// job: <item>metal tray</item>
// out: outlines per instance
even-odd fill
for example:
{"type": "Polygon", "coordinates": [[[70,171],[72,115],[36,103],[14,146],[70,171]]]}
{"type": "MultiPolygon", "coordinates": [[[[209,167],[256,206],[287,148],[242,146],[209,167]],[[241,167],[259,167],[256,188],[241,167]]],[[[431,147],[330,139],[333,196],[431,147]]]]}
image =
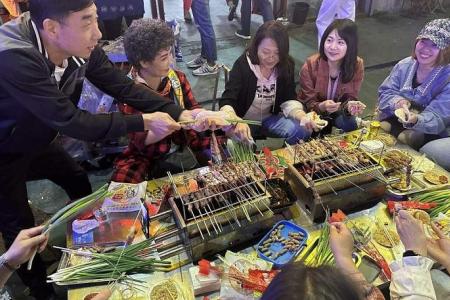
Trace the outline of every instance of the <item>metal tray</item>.
{"type": "Polygon", "coordinates": [[[403,191],[395,189],[390,186],[387,186],[387,192],[394,196],[396,196],[400,197],[409,195],[422,192],[427,192],[436,190],[440,190],[446,188],[450,188],[450,184],[437,185],[431,184],[427,182],[423,179],[423,174],[421,173],[417,173],[411,176],[411,188],[407,190],[403,191]]]}

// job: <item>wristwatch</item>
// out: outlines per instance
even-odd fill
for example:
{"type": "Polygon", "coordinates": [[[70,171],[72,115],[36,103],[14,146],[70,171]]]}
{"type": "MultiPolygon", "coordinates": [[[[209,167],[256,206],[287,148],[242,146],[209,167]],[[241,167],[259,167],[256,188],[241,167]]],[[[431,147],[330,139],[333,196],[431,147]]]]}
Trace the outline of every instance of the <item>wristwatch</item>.
{"type": "Polygon", "coordinates": [[[403,257],[418,256],[420,255],[418,254],[412,250],[407,250],[403,253],[403,257]]]}
{"type": "Polygon", "coordinates": [[[0,256],[0,267],[4,267],[3,266],[9,270],[9,271],[13,272],[19,269],[20,265],[16,266],[15,267],[10,264],[9,263],[6,258],[5,255],[1,255],[3,256],[0,256]]]}

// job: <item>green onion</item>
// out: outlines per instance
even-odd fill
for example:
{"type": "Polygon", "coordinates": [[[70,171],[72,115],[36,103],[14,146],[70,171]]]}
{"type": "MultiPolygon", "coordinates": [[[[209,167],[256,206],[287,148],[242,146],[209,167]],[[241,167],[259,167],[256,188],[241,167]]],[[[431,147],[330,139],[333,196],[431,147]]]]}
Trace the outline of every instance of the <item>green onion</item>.
{"type": "MultiPolygon", "coordinates": [[[[109,184],[105,184],[99,189],[93,193],[70,204],[64,207],[54,214],[44,225],[43,234],[47,234],[54,228],[55,228],[62,223],[64,223],[74,218],[85,211],[89,208],[96,202],[100,199],[104,199],[108,192],[107,189],[109,184]]],[[[28,262],[27,266],[28,270],[31,270],[33,261],[37,251],[37,247],[32,254],[28,262]]]]}
{"type": "Polygon", "coordinates": [[[253,152],[253,148],[252,145],[247,144],[229,140],[227,145],[227,149],[229,150],[231,157],[232,161],[236,163],[244,162],[248,161],[255,162],[256,158],[253,152]]]}
{"type": "Polygon", "coordinates": [[[45,233],[49,232],[60,224],[68,221],[74,218],[85,211],[89,208],[99,200],[103,200],[108,194],[107,187],[108,189],[108,184],[105,184],[95,192],[68,205],[64,207],[52,216],[52,218],[45,223],[43,231],[45,233]]]}
{"type": "Polygon", "coordinates": [[[162,261],[154,258],[152,247],[153,240],[149,239],[138,243],[130,245],[124,248],[119,248],[110,253],[92,253],[91,258],[88,262],[60,269],[55,273],[49,276],[48,282],[55,282],[59,284],[71,285],[98,279],[105,279],[105,281],[110,281],[121,280],[124,275],[129,275],[141,273],[150,273],[154,271],[169,271],[171,267],[171,262],[167,261],[162,261]]]}
{"type": "MultiPolygon", "coordinates": [[[[319,241],[317,247],[316,253],[314,259],[311,263],[310,265],[316,267],[323,265],[333,265],[334,263],[334,257],[330,247],[329,240],[330,231],[330,227],[329,223],[325,220],[324,227],[320,232],[319,241]]],[[[328,220],[328,218],[325,219],[328,220]]]]}
{"type": "Polygon", "coordinates": [[[445,214],[450,211],[450,189],[445,189],[447,190],[441,190],[423,193],[421,194],[415,195],[414,198],[415,199],[421,202],[428,203],[433,202],[437,203],[437,206],[429,210],[429,215],[433,218],[438,216],[441,212],[445,214]]]}

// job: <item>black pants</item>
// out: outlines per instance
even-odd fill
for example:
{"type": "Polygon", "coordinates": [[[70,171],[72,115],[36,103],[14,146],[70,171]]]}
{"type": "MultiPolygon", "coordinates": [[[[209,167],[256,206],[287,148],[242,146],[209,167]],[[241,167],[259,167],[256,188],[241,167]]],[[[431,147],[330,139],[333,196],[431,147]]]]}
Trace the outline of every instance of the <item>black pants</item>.
{"type": "MultiPolygon", "coordinates": [[[[403,124],[399,122],[397,117],[394,116],[384,120],[382,121],[389,123],[391,126],[390,134],[397,138],[403,131],[407,130],[407,129],[403,127],[403,124]]],[[[415,145],[409,145],[411,146],[417,151],[418,151],[420,147],[427,143],[436,139],[442,138],[442,136],[433,134],[423,134],[423,142],[419,145],[413,146],[415,145]]]]}
{"type": "MultiPolygon", "coordinates": [[[[103,20],[102,19],[99,23],[99,27],[102,33],[102,39],[107,40],[114,40],[119,37],[122,33],[122,25],[123,17],[119,17],[119,18],[103,20]]],[[[135,16],[126,16],[125,19],[127,26],[130,26],[133,20],[142,18],[144,16],[142,15],[137,15],[135,16]]]]}
{"type": "MultiPolygon", "coordinates": [[[[66,191],[71,200],[78,199],[93,192],[86,173],[68,154],[60,145],[53,143],[44,150],[37,153],[27,154],[0,154],[0,230],[2,233],[6,248],[9,248],[20,230],[35,226],[34,218],[30,207],[28,203],[26,184],[27,180],[48,179],[60,186],[66,191]]],[[[34,259],[32,269],[28,271],[24,263],[18,271],[18,274],[24,283],[30,288],[32,295],[38,299],[45,299],[45,296],[52,292],[52,286],[46,283],[46,269],[44,264],[38,254],[34,259]]]]}

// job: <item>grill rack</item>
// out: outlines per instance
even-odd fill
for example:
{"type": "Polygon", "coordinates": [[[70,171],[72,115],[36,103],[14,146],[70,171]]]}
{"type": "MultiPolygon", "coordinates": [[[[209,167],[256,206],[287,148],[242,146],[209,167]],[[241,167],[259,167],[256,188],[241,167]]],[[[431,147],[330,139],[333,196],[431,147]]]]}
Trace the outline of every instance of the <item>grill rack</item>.
{"type": "Polygon", "coordinates": [[[337,191],[352,186],[364,191],[360,184],[374,179],[386,185],[387,181],[384,175],[382,166],[373,158],[360,148],[356,147],[341,148],[338,141],[322,138],[320,139],[315,139],[310,142],[302,143],[292,146],[288,146],[289,151],[294,158],[293,166],[297,171],[300,176],[300,180],[305,187],[309,188],[313,186],[320,194],[329,192],[333,192],[337,196],[337,191]]]}
{"type": "Polygon", "coordinates": [[[168,173],[175,195],[173,202],[180,213],[182,223],[187,227],[195,226],[201,237],[205,240],[204,231],[210,236],[212,231],[219,235],[223,230],[222,223],[228,223],[233,227],[234,222],[238,227],[242,226],[240,220],[244,218],[251,222],[252,214],[256,212],[263,216],[263,211],[270,211],[270,196],[267,191],[267,179],[264,173],[255,162],[246,162],[236,163],[229,162],[204,168],[184,174],[181,181],[177,182],[169,172],[168,173]],[[200,186],[195,189],[195,183],[200,186]]]}

